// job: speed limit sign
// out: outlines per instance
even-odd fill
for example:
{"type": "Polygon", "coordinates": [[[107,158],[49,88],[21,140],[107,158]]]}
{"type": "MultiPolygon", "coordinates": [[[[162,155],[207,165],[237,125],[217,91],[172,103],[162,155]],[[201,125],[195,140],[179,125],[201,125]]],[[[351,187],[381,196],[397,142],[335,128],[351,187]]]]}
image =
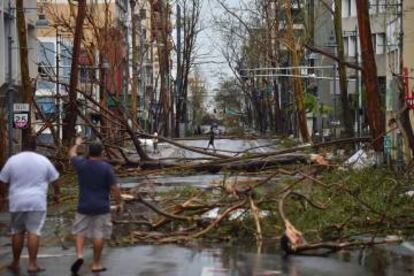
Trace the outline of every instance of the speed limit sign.
{"type": "Polygon", "coordinates": [[[19,129],[24,129],[28,127],[29,125],[29,114],[27,113],[15,113],[13,116],[13,124],[14,128],[19,129]]]}

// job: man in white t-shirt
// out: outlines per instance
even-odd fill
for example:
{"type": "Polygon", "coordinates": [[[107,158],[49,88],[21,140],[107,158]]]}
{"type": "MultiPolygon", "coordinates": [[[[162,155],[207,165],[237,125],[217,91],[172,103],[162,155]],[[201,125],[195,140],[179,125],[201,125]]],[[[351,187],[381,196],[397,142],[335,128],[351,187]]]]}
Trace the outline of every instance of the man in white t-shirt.
{"type": "Polygon", "coordinates": [[[5,193],[8,186],[9,209],[11,216],[11,226],[13,257],[13,261],[8,267],[15,272],[19,272],[20,266],[20,257],[24,243],[24,239],[26,232],[28,239],[27,244],[29,255],[28,273],[34,273],[44,271],[37,263],[37,254],[39,247],[39,238],[46,218],[47,204],[47,195],[49,183],[53,183],[55,203],[59,201],[59,188],[58,183],[59,173],[47,158],[30,150],[34,150],[35,144],[24,147],[24,151],[9,158],[0,173],[0,206],[6,201],[5,193]]]}

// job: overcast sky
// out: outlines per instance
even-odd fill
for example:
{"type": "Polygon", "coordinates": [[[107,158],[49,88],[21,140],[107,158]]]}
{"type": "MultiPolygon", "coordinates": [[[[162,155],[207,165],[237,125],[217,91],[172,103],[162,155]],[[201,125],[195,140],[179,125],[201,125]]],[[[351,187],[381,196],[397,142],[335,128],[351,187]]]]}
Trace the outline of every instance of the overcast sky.
{"type": "MultiPolygon", "coordinates": [[[[213,99],[214,95],[213,91],[217,86],[221,78],[231,77],[232,73],[221,53],[222,42],[220,36],[217,32],[216,28],[214,25],[214,16],[216,16],[223,12],[221,7],[217,4],[217,0],[205,0],[203,4],[201,16],[201,22],[203,30],[200,34],[198,40],[198,53],[200,57],[197,61],[201,64],[198,66],[201,76],[206,80],[208,88],[208,93],[207,100],[213,99]]],[[[226,2],[232,5],[237,4],[239,0],[227,0],[226,2]]]]}
{"type": "MultiPolygon", "coordinates": [[[[217,0],[202,0],[202,9],[200,21],[202,30],[197,39],[197,52],[196,67],[201,77],[205,80],[207,88],[206,103],[207,106],[211,111],[214,100],[214,89],[217,88],[221,78],[222,79],[232,77],[233,74],[221,52],[223,45],[222,39],[220,36],[214,23],[214,18],[224,13],[223,9],[217,2],[217,0]]],[[[239,0],[224,0],[228,6],[238,6],[239,0]]],[[[173,36],[176,41],[176,30],[173,31],[173,36]]],[[[175,63],[176,57],[173,57],[175,63]]],[[[176,12],[175,7],[173,12],[176,12]]]]}

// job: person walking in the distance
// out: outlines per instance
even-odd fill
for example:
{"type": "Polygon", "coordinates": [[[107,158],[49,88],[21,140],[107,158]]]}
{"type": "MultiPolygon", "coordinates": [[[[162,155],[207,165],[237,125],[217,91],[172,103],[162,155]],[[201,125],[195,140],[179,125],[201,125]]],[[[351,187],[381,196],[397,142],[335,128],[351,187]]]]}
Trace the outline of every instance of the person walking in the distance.
{"type": "Polygon", "coordinates": [[[159,139],[158,138],[158,133],[156,132],[154,132],[153,137],[153,141],[152,139],[153,145],[153,154],[159,154],[160,152],[158,148],[159,139]]]}
{"type": "Polygon", "coordinates": [[[92,272],[101,272],[107,269],[101,265],[101,256],[104,245],[104,240],[110,238],[112,231],[112,226],[110,210],[110,192],[112,191],[116,201],[116,208],[119,213],[122,209],[120,188],[119,187],[111,165],[102,160],[103,145],[96,143],[89,144],[89,158],[79,157],[77,153],[78,148],[83,142],[82,138],[77,138],[75,145],[69,150],[69,157],[78,177],[79,193],[77,212],[72,229],[72,233],[76,236],[76,251],[77,259],[71,267],[71,272],[76,276],[83,263],[85,238],[93,239],[93,255],[92,272]]]}
{"type": "Polygon", "coordinates": [[[18,274],[20,270],[20,258],[24,243],[25,236],[27,233],[27,244],[29,256],[28,273],[37,273],[46,270],[37,264],[37,256],[39,248],[41,232],[46,219],[47,211],[47,196],[49,183],[53,183],[54,193],[54,200],[58,204],[60,194],[58,181],[59,175],[58,171],[46,157],[35,152],[35,141],[31,141],[28,145],[23,145],[23,152],[17,154],[9,158],[0,173],[0,206],[3,206],[6,201],[6,192],[8,186],[9,204],[9,210],[11,214],[11,233],[13,257],[13,261],[7,268],[18,274]]]}
{"type": "Polygon", "coordinates": [[[215,143],[214,145],[215,139],[215,132],[213,126],[211,126],[209,134],[209,140],[208,145],[206,149],[207,151],[211,145],[214,151],[215,152],[216,152],[215,143]]]}

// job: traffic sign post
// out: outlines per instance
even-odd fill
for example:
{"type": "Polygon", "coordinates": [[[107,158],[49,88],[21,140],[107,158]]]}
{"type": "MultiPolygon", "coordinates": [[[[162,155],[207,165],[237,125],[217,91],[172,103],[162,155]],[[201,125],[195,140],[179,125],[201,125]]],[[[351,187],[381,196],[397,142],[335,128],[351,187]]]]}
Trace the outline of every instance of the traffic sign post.
{"type": "Polygon", "coordinates": [[[22,113],[20,112],[29,113],[30,111],[30,105],[27,103],[14,103],[13,108],[13,112],[16,113],[22,113]]]}

